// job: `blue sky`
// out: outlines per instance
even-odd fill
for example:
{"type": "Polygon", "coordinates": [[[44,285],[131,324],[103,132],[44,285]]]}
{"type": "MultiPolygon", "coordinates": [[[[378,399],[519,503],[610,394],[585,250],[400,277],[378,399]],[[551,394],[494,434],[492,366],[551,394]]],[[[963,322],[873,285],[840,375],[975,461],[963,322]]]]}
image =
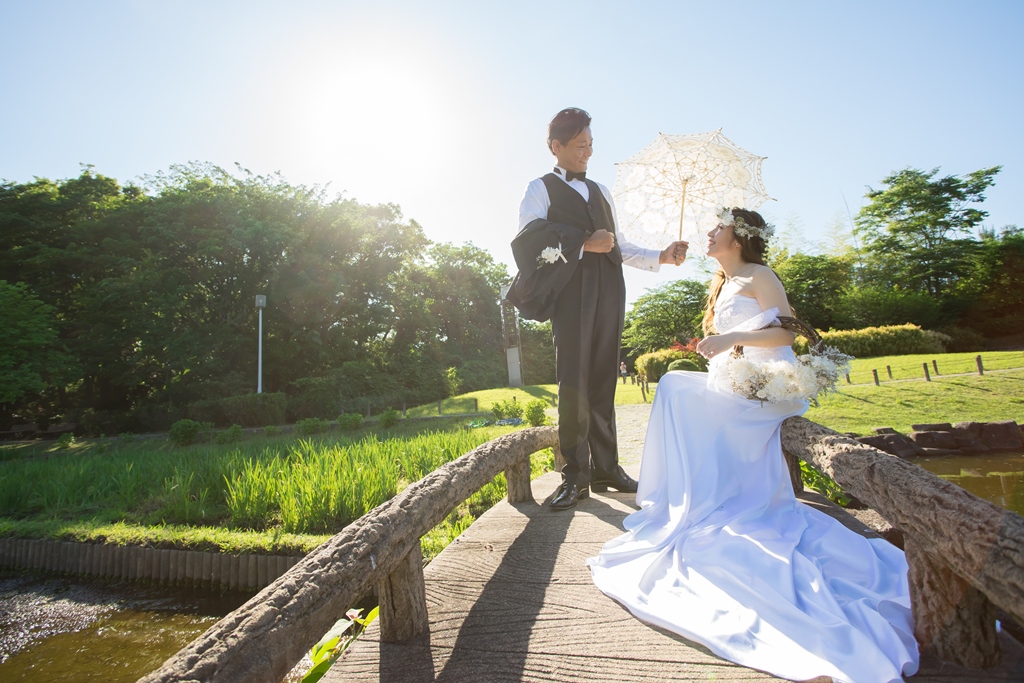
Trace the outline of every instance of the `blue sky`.
{"type": "MultiPolygon", "coordinates": [[[[865,190],[892,171],[909,166],[954,175],[1003,164],[986,203],[990,228],[1024,221],[1017,198],[1024,196],[1024,139],[1020,127],[1024,69],[1024,2],[800,2],[332,2],[61,2],[2,0],[0,9],[0,178],[16,181],[76,176],[81,162],[124,181],[194,159],[230,167],[236,162],[258,173],[279,171],[292,183],[319,184],[363,202],[395,202],[436,241],[473,242],[511,265],[508,244],[517,227],[517,208],[527,181],[549,170],[552,159],[544,144],[546,122],[563,106],[581,106],[594,116],[595,151],[589,176],[612,186],[615,164],[648,144],[659,133],[693,133],[719,129],[740,146],[765,157],[763,180],[776,200],[761,207],[778,225],[797,224],[809,244],[823,239],[830,226],[861,207],[865,190]]],[[[671,278],[696,275],[692,266],[650,274],[628,271],[629,299],[671,278]]]]}

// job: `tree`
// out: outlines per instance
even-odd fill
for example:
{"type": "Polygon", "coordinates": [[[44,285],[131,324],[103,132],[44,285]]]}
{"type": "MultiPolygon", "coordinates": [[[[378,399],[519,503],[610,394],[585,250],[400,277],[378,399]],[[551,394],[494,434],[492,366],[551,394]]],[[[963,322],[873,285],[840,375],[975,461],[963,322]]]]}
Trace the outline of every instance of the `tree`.
{"type": "Polygon", "coordinates": [[[677,341],[684,343],[693,337],[702,336],[700,324],[707,298],[707,284],[692,280],[677,280],[649,290],[636,300],[631,310],[626,314],[622,344],[633,353],[639,354],[667,348],[677,341]]]}
{"type": "Polygon", "coordinates": [[[555,361],[556,363],[550,320],[542,323],[523,319],[520,322],[520,347],[524,377],[524,383],[528,385],[549,384],[557,382],[555,361]]]}
{"type": "Polygon", "coordinates": [[[826,330],[836,326],[837,316],[844,292],[852,285],[853,258],[843,256],[792,254],[782,251],[774,254],[771,265],[784,284],[789,302],[800,318],[819,329],[826,330]]]}
{"type": "Polygon", "coordinates": [[[857,235],[863,238],[868,259],[863,277],[870,282],[928,294],[941,300],[955,296],[958,286],[972,271],[977,242],[968,236],[987,217],[987,212],[970,205],[985,201],[984,191],[994,183],[994,178],[1001,168],[997,166],[976,171],[961,177],[951,175],[936,179],[938,167],[927,173],[910,167],[883,178],[884,187],[879,190],[868,188],[869,203],[861,209],[857,219],[857,235]]]}
{"type": "Polygon", "coordinates": [[[0,328],[0,404],[13,404],[27,395],[41,393],[52,383],[67,379],[71,363],[71,358],[61,344],[55,328],[54,310],[31,293],[24,284],[11,284],[0,279],[0,310],[2,317],[0,328]]]}
{"type": "Polygon", "coordinates": [[[973,278],[980,291],[973,305],[965,317],[965,321],[970,327],[991,337],[1024,333],[1024,288],[1020,287],[1024,279],[1024,232],[1015,226],[1008,226],[998,235],[993,231],[982,232],[982,236],[978,271],[973,278]]]}

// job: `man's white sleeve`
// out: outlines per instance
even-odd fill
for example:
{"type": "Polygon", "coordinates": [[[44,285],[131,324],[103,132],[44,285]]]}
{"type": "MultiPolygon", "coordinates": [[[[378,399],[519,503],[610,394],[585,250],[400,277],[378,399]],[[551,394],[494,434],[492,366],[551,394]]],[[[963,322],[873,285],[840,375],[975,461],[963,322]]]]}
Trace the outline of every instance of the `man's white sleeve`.
{"type": "Polygon", "coordinates": [[[538,178],[529,183],[519,209],[519,231],[534,220],[539,219],[547,219],[550,201],[547,189],[542,179],[538,178]]]}

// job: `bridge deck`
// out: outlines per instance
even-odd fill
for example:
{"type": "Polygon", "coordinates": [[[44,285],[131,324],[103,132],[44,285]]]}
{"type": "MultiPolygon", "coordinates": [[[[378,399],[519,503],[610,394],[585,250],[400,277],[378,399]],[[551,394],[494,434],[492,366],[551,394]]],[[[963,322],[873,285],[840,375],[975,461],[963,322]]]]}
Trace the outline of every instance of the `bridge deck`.
{"type": "MultiPolygon", "coordinates": [[[[431,634],[409,644],[381,644],[374,626],[330,669],[324,681],[351,683],[357,681],[412,683],[440,681],[485,683],[538,682],[770,681],[781,679],[719,659],[702,646],[639,621],[593,586],[584,559],[597,553],[605,541],[622,532],[621,521],[634,508],[632,494],[594,494],[572,511],[553,513],[544,506],[559,482],[559,475],[551,473],[533,481],[535,501],[513,505],[502,501],[478,520],[424,569],[431,634]]],[[[914,681],[1024,681],[1024,648],[1003,634],[1004,658],[998,670],[974,671],[926,660],[914,681]]],[[[854,518],[810,492],[804,500],[830,512],[859,532],[870,533],[854,518]]],[[[627,468],[636,474],[635,456],[627,468]]]]}

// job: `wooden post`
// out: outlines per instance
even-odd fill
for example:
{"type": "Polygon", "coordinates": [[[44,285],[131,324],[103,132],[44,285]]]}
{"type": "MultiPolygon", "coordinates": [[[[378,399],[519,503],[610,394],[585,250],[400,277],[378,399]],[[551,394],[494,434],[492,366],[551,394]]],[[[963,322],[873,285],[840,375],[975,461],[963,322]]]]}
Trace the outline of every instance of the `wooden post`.
{"type": "Polygon", "coordinates": [[[932,362],[933,369],[936,376],[940,375],[937,365],[937,360],[933,359],[932,362]]]}
{"type": "Polygon", "coordinates": [[[478,398],[474,397],[473,400],[474,409],[473,410],[474,413],[479,413],[479,402],[478,398]]]}
{"type": "Polygon", "coordinates": [[[442,403],[439,399],[439,401],[437,401],[437,411],[438,415],[442,415],[442,403]]]}
{"type": "Polygon", "coordinates": [[[403,401],[402,404],[402,417],[405,418],[407,410],[407,406],[405,401],[403,401]]]}
{"type": "Polygon", "coordinates": [[[366,417],[369,418],[371,417],[371,408],[369,404],[368,403],[366,410],[366,417]]]}
{"type": "Polygon", "coordinates": [[[879,378],[877,369],[872,369],[872,373],[875,386],[880,386],[879,378]]]}
{"type": "Polygon", "coordinates": [[[979,375],[984,375],[984,369],[981,355],[976,355],[976,363],[979,375]]]}
{"type": "Polygon", "coordinates": [[[906,557],[909,565],[909,580],[912,610],[915,624],[915,636],[922,648],[933,648],[939,658],[972,668],[987,668],[999,663],[1000,648],[995,627],[996,607],[979,591],[959,576],[941,559],[927,552],[913,536],[907,535],[905,542],[906,557]]]}
{"type": "Polygon", "coordinates": [[[639,382],[642,398],[644,403],[648,403],[647,398],[645,386],[645,382],[641,379],[639,382]]]}
{"type": "Polygon", "coordinates": [[[845,378],[848,384],[852,384],[849,373],[846,373],[845,378]]]}
{"type": "Polygon", "coordinates": [[[529,458],[525,458],[517,461],[504,470],[507,484],[507,488],[508,502],[513,503],[531,501],[533,500],[530,475],[531,471],[529,458]]]}
{"type": "Polygon", "coordinates": [[[887,365],[886,368],[888,376],[888,377],[891,381],[893,378],[892,369],[891,371],[891,366],[887,365]]]}
{"type": "Polygon", "coordinates": [[[404,642],[429,631],[429,627],[422,562],[421,542],[417,541],[410,551],[390,574],[377,585],[380,607],[380,637],[382,642],[391,643],[404,642]]]}
{"type": "Polygon", "coordinates": [[[931,378],[927,363],[926,362],[922,364],[923,366],[924,374],[926,381],[931,381],[931,378]]]}
{"type": "Polygon", "coordinates": [[[786,461],[792,485],[795,493],[799,495],[804,489],[799,458],[783,448],[783,454],[786,461]]]}

